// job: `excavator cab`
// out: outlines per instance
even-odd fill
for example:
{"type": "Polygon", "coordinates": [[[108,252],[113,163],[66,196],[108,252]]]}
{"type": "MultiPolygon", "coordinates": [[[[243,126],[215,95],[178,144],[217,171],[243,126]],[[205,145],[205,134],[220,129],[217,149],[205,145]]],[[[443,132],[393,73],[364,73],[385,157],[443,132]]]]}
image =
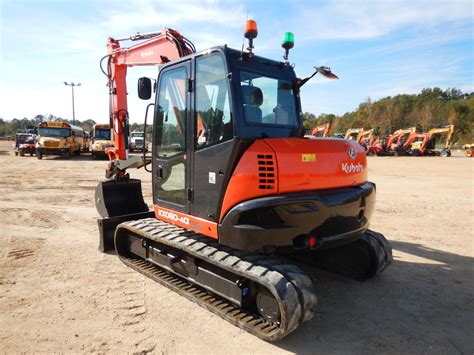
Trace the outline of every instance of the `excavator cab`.
{"type": "Polygon", "coordinates": [[[226,188],[239,159],[247,148],[257,139],[265,138],[300,137],[302,131],[298,95],[293,89],[293,83],[296,77],[292,68],[257,56],[243,57],[241,52],[225,47],[217,47],[203,53],[199,53],[162,67],[158,79],[154,121],[154,143],[153,164],[154,204],[213,222],[218,224],[226,188]]]}

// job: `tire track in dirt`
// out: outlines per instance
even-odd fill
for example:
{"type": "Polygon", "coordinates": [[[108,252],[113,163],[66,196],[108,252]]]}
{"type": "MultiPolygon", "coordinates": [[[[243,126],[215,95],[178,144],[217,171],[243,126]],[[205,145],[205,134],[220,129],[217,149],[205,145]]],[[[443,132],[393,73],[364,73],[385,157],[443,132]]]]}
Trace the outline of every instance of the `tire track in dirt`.
{"type": "Polygon", "coordinates": [[[1,221],[0,237],[2,248],[1,260],[5,259],[7,257],[11,240],[11,236],[4,220],[2,223],[1,221]]]}
{"type": "Polygon", "coordinates": [[[48,229],[57,229],[60,224],[64,219],[62,215],[59,211],[45,210],[41,209],[37,210],[30,210],[26,208],[0,208],[0,214],[3,220],[8,220],[9,225],[24,226],[34,227],[48,229]]]}
{"type": "Polygon", "coordinates": [[[0,209],[0,215],[2,215],[1,230],[0,239],[3,246],[1,250],[2,251],[1,258],[3,260],[11,258],[16,260],[31,256],[35,253],[37,248],[46,240],[43,238],[34,237],[22,238],[18,236],[12,236],[12,232],[8,227],[7,229],[6,220],[11,225],[23,226],[26,221],[34,220],[28,223],[29,226],[34,226],[42,228],[50,228],[51,224],[49,220],[44,217],[35,220],[33,215],[30,211],[14,208],[12,209],[0,209]]]}
{"type": "Polygon", "coordinates": [[[39,249],[44,242],[46,238],[30,238],[26,239],[19,237],[15,236],[10,238],[9,249],[8,253],[6,255],[6,259],[10,259],[17,260],[30,257],[34,255],[39,249]]]}
{"type": "MultiPolygon", "coordinates": [[[[130,270],[123,265],[111,265],[109,257],[100,261],[97,265],[96,273],[101,274],[104,279],[108,280],[107,284],[98,298],[104,301],[102,307],[107,308],[109,313],[114,321],[122,331],[128,334],[127,338],[133,339],[134,352],[139,353],[146,353],[151,352],[156,348],[157,344],[154,339],[153,333],[146,326],[146,322],[148,315],[148,308],[146,294],[146,280],[132,270],[130,270]],[[110,303],[110,300],[121,300],[119,301],[110,303]]],[[[101,347],[101,351],[108,351],[101,347]]]]}
{"type": "Polygon", "coordinates": [[[34,257],[45,242],[45,238],[25,238],[22,236],[17,236],[13,235],[8,231],[6,231],[6,237],[3,237],[3,243],[4,247],[0,265],[0,286],[6,284],[15,284],[15,275],[19,269],[27,267],[35,259],[34,257]]]}

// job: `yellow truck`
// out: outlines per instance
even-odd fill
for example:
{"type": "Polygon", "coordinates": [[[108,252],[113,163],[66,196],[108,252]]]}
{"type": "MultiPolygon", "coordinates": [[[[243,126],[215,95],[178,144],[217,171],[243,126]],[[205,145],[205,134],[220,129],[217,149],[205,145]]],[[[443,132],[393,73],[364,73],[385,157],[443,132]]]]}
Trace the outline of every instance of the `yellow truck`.
{"type": "Polygon", "coordinates": [[[68,158],[72,155],[80,155],[84,145],[84,132],[82,128],[67,123],[53,121],[55,122],[43,122],[38,125],[38,134],[36,140],[37,142],[35,147],[36,151],[36,155],[38,159],[42,159],[45,156],[53,155],[54,156],[62,156],[68,158]]]}
{"type": "Polygon", "coordinates": [[[106,149],[114,145],[111,139],[111,130],[109,124],[94,124],[92,134],[91,136],[90,149],[93,159],[102,158],[106,158],[107,156],[105,152],[106,149]]]}

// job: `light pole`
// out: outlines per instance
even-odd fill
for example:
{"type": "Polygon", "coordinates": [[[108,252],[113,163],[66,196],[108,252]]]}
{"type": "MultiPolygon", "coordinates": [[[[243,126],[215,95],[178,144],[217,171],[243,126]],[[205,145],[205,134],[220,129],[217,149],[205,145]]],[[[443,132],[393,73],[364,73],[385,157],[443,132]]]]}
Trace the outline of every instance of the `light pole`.
{"type": "Polygon", "coordinates": [[[74,100],[74,87],[77,86],[81,86],[81,83],[77,83],[77,84],[72,82],[70,83],[65,82],[63,83],[67,86],[71,86],[72,90],[72,102],[73,120],[73,125],[75,125],[75,117],[74,100]]]}

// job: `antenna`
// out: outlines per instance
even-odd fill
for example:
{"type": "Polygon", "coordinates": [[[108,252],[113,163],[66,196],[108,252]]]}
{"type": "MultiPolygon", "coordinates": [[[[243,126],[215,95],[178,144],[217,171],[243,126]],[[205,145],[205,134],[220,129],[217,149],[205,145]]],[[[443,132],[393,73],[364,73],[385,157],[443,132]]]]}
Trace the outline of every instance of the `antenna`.
{"type": "MultiPolygon", "coordinates": [[[[242,42],[241,53],[241,58],[244,50],[245,37],[244,37],[242,42]]],[[[247,22],[249,14],[249,10],[247,10],[246,18],[246,22],[247,22]]]]}

